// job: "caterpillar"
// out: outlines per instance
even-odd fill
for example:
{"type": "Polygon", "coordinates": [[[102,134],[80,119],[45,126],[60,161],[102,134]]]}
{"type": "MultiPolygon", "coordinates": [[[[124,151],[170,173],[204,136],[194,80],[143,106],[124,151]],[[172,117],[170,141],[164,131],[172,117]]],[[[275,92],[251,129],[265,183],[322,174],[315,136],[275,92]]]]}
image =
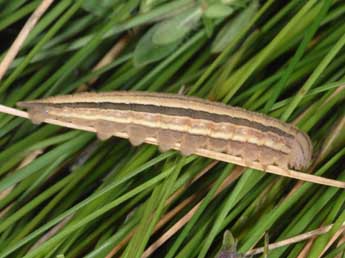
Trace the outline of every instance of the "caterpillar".
{"type": "Polygon", "coordinates": [[[304,170],[310,165],[312,157],[312,145],[308,136],[292,125],[259,113],[251,112],[244,109],[202,99],[172,94],[117,91],[119,92],[95,93],[82,93],[71,95],[51,97],[39,100],[19,102],[18,106],[27,108],[32,121],[36,123],[42,122],[46,119],[53,119],[94,128],[99,138],[104,140],[114,135],[128,139],[134,145],[139,145],[145,142],[157,145],[163,152],[172,149],[179,150],[183,155],[198,154],[206,157],[209,153],[220,160],[228,160],[230,156],[233,163],[254,168],[269,166],[277,166],[284,169],[291,169],[304,170]]]}

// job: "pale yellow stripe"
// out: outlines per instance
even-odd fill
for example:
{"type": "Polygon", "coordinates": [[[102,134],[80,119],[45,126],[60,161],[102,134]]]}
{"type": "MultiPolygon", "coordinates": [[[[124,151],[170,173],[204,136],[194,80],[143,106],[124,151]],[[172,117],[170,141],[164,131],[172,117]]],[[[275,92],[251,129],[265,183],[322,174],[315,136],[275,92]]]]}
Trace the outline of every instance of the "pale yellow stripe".
{"type": "MultiPolygon", "coordinates": [[[[180,125],[171,123],[162,122],[161,120],[155,121],[151,121],[144,119],[138,119],[139,115],[142,115],[142,113],[130,111],[121,111],[124,113],[128,113],[127,117],[119,117],[92,112],[86,113],[79,110],[75,110],[69,108],[69,109],[63,112],[57,109],[53,109],[49,110],[49,114],[60,117],[82,119],[92,121],[100,120],[104,120],[124,124],[133,124],[133,123],[152,128],[172,130],[174,131],[185,132],[191,134],[211,137],[212,138],[226,140],[232,140],[245,143],[251,143],[260,146],[265,146],[275,150],[287,153],[291,151],[287,146],[283,144],[278,142],[268,141],[263,141],[253,136],[249,135],[244,136],[244,135],[226,133],[218,131],[210,131],[210,129],[206,129],[189,127],[185,124],[180,125]],[[130,115],[129,112],[136,115],[136,119],[134,120],[132,115],[130,115]],[[76,113],[73,113],[74,110],[76,113]]],[[[206,122],[211,124],[213,122],[206,120],[193,119],[194,121],[195,123],[206,122]]],[[[168,119],[172,117],[165,115],[160,114],[159,116],[168,119]]],[[[249,128],[244,126],[235,126],[238,128],[249,128]]],[[[250,129],[254,131],[261,132],[261,131],[251,128],[250,129]]],[[[184,117],[173,117],[175,119],[182,118],[186,118],[184,117]]],[[[232,126],[232,124],[228,124],[232,126]]]]}

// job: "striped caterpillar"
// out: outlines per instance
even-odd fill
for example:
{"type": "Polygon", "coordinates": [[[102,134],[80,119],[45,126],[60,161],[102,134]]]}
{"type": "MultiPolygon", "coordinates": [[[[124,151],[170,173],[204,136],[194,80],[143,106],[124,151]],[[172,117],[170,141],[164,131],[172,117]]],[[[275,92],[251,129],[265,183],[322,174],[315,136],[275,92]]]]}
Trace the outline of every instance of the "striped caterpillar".
{"type": "Polygon", "coordinates": [[[32,121],[37,123],[50,119],[72,123],[77,125],[93,127],[97,133],[100,139],[107,139],[113,135],[129,139],[133,145],[138,145],[144,142],[158,145],[162,151],[173,149],[181,151],[183,155],[196,154],[207,157],[209,152],[212,157],[221,160],[230,160],[234,163],[254,168],[260,165],[264,171],[266,166],[277,166],[284,169],[293,169],[302,170],[308,167],[311,161],[312,151],[312,145],[308,136],[293,126],[273,118],[239,108],[197,98],[171,94],[136,92],[111,92],[109,93],[84,93],[72,95],[52,97],[40,100],[20,102],[18,106],[27,108],[32,121]]]}

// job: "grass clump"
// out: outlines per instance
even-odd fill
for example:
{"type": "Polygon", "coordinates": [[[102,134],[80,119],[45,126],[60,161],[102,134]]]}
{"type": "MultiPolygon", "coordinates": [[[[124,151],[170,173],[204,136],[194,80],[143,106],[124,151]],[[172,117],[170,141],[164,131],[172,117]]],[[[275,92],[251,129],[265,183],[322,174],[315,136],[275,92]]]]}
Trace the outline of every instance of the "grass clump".
{"type": "MultiPolygon", "coordinates": [[[[131,147],[127,141],[115,138],[100,143],[93,134],[44,124],[34,125],[20,117],[0,113],[0,257],[213,257],[226,249],[239,253],[262,255],[266,240],[269,235],[268,257],[343,257],[345,248],[345,197],[342,189],[300,182],[195,156],[183,157],[172,151],[161,153],[153,146],[131,147]],[[232,243],[236,243],[235,249],[222,241],[224,233],[233,235],[232,243]]],[[[345,2],[329,0],[290,1],[226,0],[141,0],[77,0],[62,0],[50,3],[25,38],[7,68],[1,62],[0,103],[13,108],[18,101],[84,91],[140,90],[178,93],[181,89],[186,94],[244,107],[293,123],[310,135],[315,148],[314,163],[309,172],[345,182],[345,17],[345,2]]],[[[0,58],[4,62],[16,37],[29,17],[48,1],[0,0],[0,33],[2,40],[0,58]]]]}

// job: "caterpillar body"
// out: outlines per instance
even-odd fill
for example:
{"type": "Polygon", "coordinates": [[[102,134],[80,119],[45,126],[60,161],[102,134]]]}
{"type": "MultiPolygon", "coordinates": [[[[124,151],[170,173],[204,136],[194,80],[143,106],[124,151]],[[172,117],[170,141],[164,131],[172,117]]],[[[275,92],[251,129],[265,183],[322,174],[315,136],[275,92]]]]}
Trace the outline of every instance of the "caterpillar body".
{"type": "Polygon", "coordinates": [[[107,139],[113,135],[128,138],[133,145],[138,145],[144,142],[158,145],[162,151],[173,149],[181,151],[184,155],[212,153],[219,156],[220,161],[225,156],[231,156],[234,163],[250,167],[257,168],[257,164],[264,166],[272,165],[284,168],[303,170],[309,166],[312,156],[312,145],[308,136],[292,125],[267,116],[240,108],[209,101],[203,99],[172,94],[137,92],[124,92],[120,91],[105,93],[83,93],[72,95],[51,97],[39,100],[22,102],[17,104],[28,109],[29,115],[33,122],[41,122],[48,118],[72,123],[77,125],[93,127],[101,139],[107,139]]]}

